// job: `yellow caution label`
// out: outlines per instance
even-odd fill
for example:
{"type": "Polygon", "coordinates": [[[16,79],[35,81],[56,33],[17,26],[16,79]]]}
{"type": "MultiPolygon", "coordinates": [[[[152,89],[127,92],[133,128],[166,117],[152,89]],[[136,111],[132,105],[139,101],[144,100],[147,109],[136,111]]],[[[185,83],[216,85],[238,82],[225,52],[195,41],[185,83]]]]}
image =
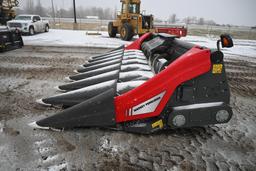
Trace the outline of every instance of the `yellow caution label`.
{"type": "Polygon", "coordinates": [[[152,128],[157,128],[158,126],[161,130],[163,127],[163,123],[162,119],[158,121],[157,121],[152,124],[152,128]]]}
{"type": "Polygon", "coordinates": [[[212,73],[215,74],[221,74],[223,69],[223,64],[214,64],[213,66],[212,73]]]}

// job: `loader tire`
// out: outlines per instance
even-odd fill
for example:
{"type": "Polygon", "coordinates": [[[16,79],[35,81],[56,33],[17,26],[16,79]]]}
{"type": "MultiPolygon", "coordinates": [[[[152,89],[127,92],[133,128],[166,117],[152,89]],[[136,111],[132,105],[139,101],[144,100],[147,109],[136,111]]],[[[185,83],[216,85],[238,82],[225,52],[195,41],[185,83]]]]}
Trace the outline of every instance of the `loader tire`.
{"type": "Polygon", "coordinates": [[[108,31],[109,37],[116,37],[117,32],[117,28],[113,26],[113,22],[109,22],[108,27],[108,31]]]}
{"type": "Polygon", "coordinates": [[[122,27],[121,28],[120,33],[120,37],[123,39],[121,40],[129,41],[133,38],[133,34],[134,35],[132,26],[128,23],[124,23],[122,27]]]}

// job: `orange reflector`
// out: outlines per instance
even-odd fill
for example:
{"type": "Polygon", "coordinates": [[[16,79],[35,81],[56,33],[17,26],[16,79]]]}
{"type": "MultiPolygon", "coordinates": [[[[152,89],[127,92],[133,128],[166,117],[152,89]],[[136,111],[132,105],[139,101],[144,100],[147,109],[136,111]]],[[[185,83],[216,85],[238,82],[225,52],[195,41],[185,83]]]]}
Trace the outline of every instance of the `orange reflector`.
{"type": "Polygon", "coordinates": [[[227,38],[223,38],[223,44],[225,47],[229,45],[229,42],[227,38]]]}

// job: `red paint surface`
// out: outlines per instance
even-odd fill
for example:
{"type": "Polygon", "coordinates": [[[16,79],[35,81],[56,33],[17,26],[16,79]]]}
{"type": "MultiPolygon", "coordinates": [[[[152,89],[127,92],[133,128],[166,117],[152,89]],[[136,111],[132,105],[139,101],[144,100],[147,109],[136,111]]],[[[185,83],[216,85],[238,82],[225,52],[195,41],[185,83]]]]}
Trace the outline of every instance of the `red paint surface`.
{"type": "Polygon", "coordinates": [[[141,45],[145,40],[146,39],[152,35],[152,33],[145,33],[145,34],[135,41],[129,45],[125,47],[125,50],[137,50],[141,49],[141,45]]]}
{"type": "Polygon", "coordinates": [[[165,33],[178,36],[179,37],[183,37],[187,36],[187,29],[183,27],[179,28],[174,28],[162,27],[158,27],[160,28],[156,28],[156,33],[165,33]]]}
{"type": "MultiPolygon", "coordinates": [[[[172,63],[164,70],[140,86],[126,93],[115,98],[116,114],[116,121],[117,123],[147,118],[154,117],[160,115],[165,106],[171,97],[176,88],[182,83],[192,79],[209,71],[211,67],[210,54],[210,49],[201,49],[195,46],[172,63]],[[154,112],[133,116],[128,116],[127,111],[135,106],[140,104],[144,102],[153,97],[158,95],[166,90],[166,92],[160,103],[154,112]]],[[[140,41],[136,43],[136,47],[137,45],[142,41],[140,41]]]]}

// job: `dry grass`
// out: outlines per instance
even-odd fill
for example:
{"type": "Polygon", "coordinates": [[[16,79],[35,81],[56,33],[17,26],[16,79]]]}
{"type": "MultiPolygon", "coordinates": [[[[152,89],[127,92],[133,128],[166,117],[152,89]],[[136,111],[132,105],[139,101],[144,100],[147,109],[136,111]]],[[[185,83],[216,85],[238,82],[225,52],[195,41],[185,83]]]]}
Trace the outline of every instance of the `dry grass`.
{"type": "Polygon", "coordinates": [[[57,24],[51,23],[50,24],[51,28],[58,29],[64,29],[73,30],[73,29],[77,30],[81,30],[98,31],[107,31],[107,26],[104,26],[100,24],[96,23],[77,23],[75,26],[74,23],[62,22],[60,23],[55,23],[57,24]]]}
{"type": "Polygon", "coordinates": [[[192,28],[194,29],[189,29],[188,32],[189,35],[201,36],[210,35],[218,36],[224,33],[228,33],[228,34],[232,35],[233,38],[237,39],[241,39],[256,40],[256,30],[249,30],[245,31],[237,30],[214,30],[200,29],[196,29],[192,28]]]}
{"type": "MultiPolygon", "coordinates": [[[[256,30],[249,30],[229,29],[231,30],[223,29],[224,30],[219,29],[213,30],[215,29],[208,30],[210,29],[191,28],[188,29],[188,34],[190,35],[201,36],[210,35],[219,36],[220,34],[227,33],[231,34],[233,38],[239,39],[243,39],[256,40],[256,30]]],[[[56,24],[52,23],[49,24],[51,24],[51,28],[58,29],[65,29],[74,30],[72,29],[79,30],[100,31],[107,31],[107,26],[106,24],[98,23],[77,23],[77,25],[72,24],[74,23],[68,22],[57,22],[56,24]]]]}

